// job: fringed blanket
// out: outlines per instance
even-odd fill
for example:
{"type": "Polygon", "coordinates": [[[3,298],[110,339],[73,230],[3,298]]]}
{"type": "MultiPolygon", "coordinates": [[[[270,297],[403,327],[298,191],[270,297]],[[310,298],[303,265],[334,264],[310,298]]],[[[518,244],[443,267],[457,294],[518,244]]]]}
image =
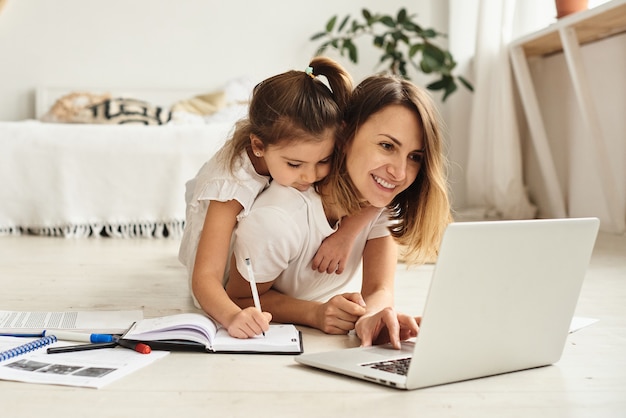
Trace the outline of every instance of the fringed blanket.
{"type": "Polygon", "coordinates": [[[32,233],[49,236],[80,237],[180,237],[185,217],[185,182],[194,176],[203,163],[219,149],[232,130],[235,121],[226,121],[204,125],[127,126],[115,125],[51,124],[34,121],[0,122],[0,235],[32,233]]]}

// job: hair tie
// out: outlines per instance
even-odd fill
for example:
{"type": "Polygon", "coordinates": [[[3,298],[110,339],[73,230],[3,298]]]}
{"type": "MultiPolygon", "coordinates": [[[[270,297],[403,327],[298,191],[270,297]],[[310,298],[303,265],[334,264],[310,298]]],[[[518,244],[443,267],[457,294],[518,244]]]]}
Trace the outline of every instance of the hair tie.
{"type": "Polygon", "coordinates": [[[333,93],[333,91],[328,80],[326,76],[322,75],[317,75],[317,76],[313,74],[313,68],[309,65],[305,70],[305,74],[309,75],[313,80],[317,80],[322,83],[325,87],[327,87],[330,92],[333,93]]]}

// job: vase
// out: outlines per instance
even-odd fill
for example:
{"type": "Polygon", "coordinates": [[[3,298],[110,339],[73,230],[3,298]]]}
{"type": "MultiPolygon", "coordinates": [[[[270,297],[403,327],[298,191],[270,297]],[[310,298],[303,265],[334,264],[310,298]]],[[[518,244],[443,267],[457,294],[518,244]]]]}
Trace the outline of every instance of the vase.
{"type": "Polygon", "coordinates": [[[568,15],[581,11],[588,9],[588,0],[555,0],[555,2],[557,13],[557,18],[561,18],[568,15]]]}

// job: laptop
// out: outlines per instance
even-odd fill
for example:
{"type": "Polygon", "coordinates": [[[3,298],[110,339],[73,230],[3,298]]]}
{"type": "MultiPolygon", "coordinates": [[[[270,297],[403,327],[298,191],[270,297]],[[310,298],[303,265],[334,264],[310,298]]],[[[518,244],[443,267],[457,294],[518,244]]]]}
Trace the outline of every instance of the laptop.
{"type": "Polygon", "coordinates": [[[550,365],[560,360],[599,227],[599,220],[594,218],[470,222],[451,223],[445,231],[426,300],[418,335],[414,340],[403,342],[401,351],[387,345],[351,348],[327,352],[307,353],[295,357],[297,363],[397,388],[410,390],[550,365]]]}

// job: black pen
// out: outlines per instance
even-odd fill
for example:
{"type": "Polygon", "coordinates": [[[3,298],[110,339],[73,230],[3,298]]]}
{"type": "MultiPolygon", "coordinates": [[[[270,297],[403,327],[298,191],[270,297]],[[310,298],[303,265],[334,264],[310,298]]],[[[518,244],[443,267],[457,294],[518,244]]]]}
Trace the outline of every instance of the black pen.
{"type": "Polygon", "coordinates": [[[90,344],[76,345],[60,347],[51,347],[47,349],[47,354],[53,354],[73,352],[91,350],[106,348],[113,348],[117,346],[117,342],[109,342],[107,343],[98,343],[90,344]]]}

